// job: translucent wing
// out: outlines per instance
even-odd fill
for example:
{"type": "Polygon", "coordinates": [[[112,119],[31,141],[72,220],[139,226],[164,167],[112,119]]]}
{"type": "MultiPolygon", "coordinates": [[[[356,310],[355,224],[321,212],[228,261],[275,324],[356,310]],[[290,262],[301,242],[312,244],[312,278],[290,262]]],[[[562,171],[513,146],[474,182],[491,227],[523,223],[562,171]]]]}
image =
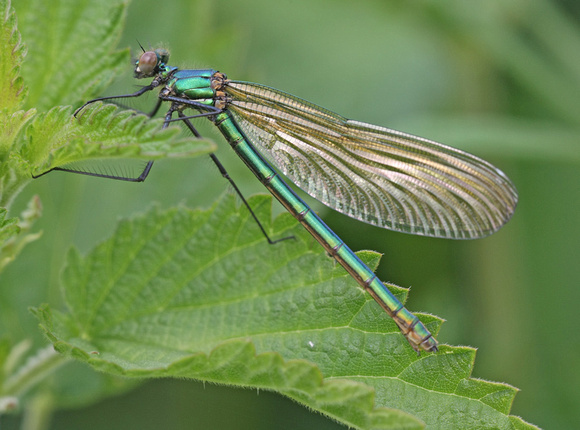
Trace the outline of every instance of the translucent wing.
{"type": "Polygon", "coordinates": [[[228,80],[225,90],[232,100],[228,107],[244,132],[265,157],[308,194],[337,211],[364,222],[386,228],[413,234],[458,239],[479,238],[493,233],[511,218],[517,202],[517,193],[512,183],[501,171],[485,161],[462,151],[425,139],[386,128],[347,119],[330,111],[288,94],[262,85],[228,80]]]}

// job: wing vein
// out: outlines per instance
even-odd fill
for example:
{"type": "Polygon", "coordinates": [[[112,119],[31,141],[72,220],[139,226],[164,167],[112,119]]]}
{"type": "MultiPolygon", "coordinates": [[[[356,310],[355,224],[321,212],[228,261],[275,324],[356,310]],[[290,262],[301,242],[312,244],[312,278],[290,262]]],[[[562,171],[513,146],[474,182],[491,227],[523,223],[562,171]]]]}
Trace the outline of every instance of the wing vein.
{"type": "Polygon", "coordinates": [[[484,160],[459,150],[425,139],[386,128],[348,119],[294,96],[257,84],[229,80],[225,90],[232,99],[229,108],[240,127],[261,153],[288,178],[310,195],[330,207],[355,219],[385,228],[415,234],[460,239],[483,237],[494,232],[509,220],[517,203],[517,193],[514,186],[502,172],[484,160]]]}

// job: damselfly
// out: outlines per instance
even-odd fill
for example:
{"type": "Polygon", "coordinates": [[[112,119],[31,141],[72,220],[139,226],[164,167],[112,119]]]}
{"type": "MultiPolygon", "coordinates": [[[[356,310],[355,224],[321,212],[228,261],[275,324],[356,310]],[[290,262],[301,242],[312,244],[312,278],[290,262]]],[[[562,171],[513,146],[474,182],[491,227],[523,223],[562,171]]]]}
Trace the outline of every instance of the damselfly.
{"type": "MultiPolygon", "coordinates": [[[[168,65],[169,53],[162,49],[143,52],[135,66],[135,78],[152,78],[152,82],[134,93],[91,100],[76,111],[75,116],[87,105],[96,101],[137,97],[155,89],[160,89],[154,115],[164,101],[169,103],[169,109],[165,117],[164,128],[172,121],[182,121],[194,135],[199,136],[190,118],[206,117],[215,124],[238,155],[263,184],[282,204],[381,306],[394,320],[415,350],[437,351],[437,342],[419,319],[407,310],[377,277],[281,178],[272,165],[311,196],[332,208],[355,219],[381,227],[413,234],[456,239],[469,239],[483,237],[496,231],[511,218],[517,202],[517,193],[512,183],[501,171],[485,161],[462,151],[425,139],[386,128],[348,119],[292,95],[258,84],[231,80],[224,74],[212,69],[184,70],[168,65]],[[200,112],[189,116],[183,113],[190,109],[200,112]]],[[[142,174],[135,181],[144,180],[152,165],[150,161],[142,174]]],[[[227,174],[212,153],[212,157],[226,178],[227,174]]]]}

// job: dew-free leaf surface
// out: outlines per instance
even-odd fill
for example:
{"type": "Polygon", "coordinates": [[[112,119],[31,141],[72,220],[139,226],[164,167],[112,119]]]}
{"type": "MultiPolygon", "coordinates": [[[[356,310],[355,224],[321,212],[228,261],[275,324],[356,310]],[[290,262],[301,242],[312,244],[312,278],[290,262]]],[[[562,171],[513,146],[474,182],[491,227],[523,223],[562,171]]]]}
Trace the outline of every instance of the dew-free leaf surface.
{"type": "MultiPolygon", "coordinates": [[[[476,351],[471,348],[442,346],[439,353],[417,356],[390,318],[322,249],[287,213],[265,226],[274,238],[295,234],[296,240],[269,246],[245,208],[237,208],[233,197],[228,194],[209,210],[192,210],[182,207],[164,210],[155,207],[144,214],[120,223],[114,235],[84,256],[71,249],[63,276],[63,290],[67,306],[65,313],[42,306],[36,312],[42,326],[58,351],[86,362],[99,371],[133,377],[180,377],[277,391],[354,428],[492,428],[534,428],[509,414],[516,388],[470,378],[476,351]]],[[[260,220],[270,220],[271,196],[258,196],[249,200],[260,220]]],[[[422,313],[420,318],[437,334],[442,320],[422,313]]],[[[358,254],[374,268],[378,262],[377,253],[365,252],[358,254]]],[[[393,291],[404,302],[407,290],[392,286],[393,291]]]]}

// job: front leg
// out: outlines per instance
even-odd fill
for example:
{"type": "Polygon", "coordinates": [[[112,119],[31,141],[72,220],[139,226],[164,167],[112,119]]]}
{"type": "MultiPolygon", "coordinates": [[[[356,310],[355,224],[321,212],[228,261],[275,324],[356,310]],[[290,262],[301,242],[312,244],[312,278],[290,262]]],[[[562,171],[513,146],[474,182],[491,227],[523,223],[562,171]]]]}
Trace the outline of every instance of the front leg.
{"type": "MultiPolygon", "coordinates": [[[[76,117],[81,110],[82,110],[88,105],[98,101],[112,100],[114,99],[139,97],[145,93],[154,89],[159,85],[155,80],[151,84],[143,87],[135,93],[122,95],[101,97],[93,99],[88,101],[80,107],[74,112],[73,116],[76,117]]],[[[157,105],[153,114],[156,112],[159,107],[157,105]]]]}

